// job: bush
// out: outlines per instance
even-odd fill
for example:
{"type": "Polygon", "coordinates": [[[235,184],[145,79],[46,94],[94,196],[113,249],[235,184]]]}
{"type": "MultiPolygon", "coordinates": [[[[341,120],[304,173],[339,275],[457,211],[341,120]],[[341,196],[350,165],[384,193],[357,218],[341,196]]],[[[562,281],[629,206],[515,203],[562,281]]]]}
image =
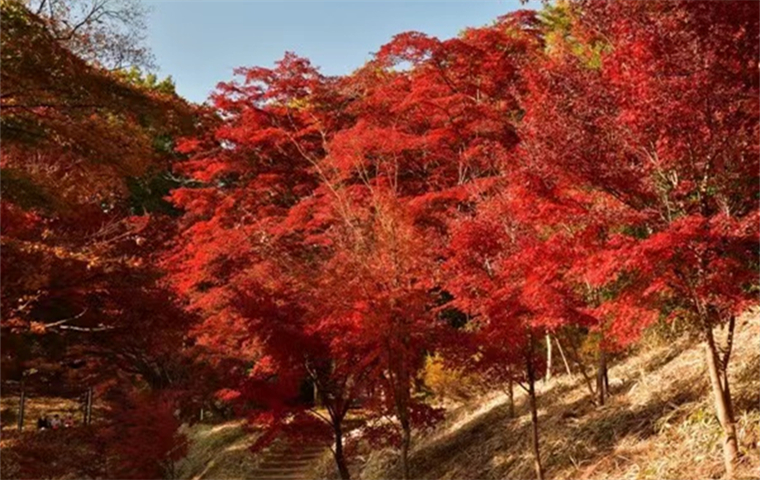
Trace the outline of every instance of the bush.
{"type": "Polygon", "coordinates": [[[470,398],[478,393],[479,389],[479,385],[478,378],[474,375],[465,373],[463,369],[454,367],[448,364],[438,353],[427,357],[424,368],[421,372],[420,377],[427,389],[436,397],[440,399],[465,400],[470,398]]]}

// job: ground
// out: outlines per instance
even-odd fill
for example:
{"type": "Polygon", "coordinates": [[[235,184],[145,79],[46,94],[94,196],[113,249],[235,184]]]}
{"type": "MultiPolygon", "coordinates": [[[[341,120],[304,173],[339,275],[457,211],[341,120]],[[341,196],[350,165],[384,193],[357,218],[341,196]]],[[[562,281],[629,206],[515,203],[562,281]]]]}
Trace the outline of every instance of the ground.
{"type": "Polygon", "coordinates": [[[233,479],[306,480],[315,477],[314,467],[319,464],[319,460],[329,455],[329,445],[322,443],[300,445],[282,441],[278,441],[270,447],[254,456],[249,449],[257,436],[246,429],[243,421],[232,421],[214,425],[200,424],[184,429],[190,439],[190,449],[186,458],[178,463],[178,478],[190,480],[215,479],[233,479]]]}
{"type": "MultiPolygon", "coordinates": [[[[44,414],[51,418],[57,413],[63,420],[69,413],[77,424],[81,424],[84,419],[83,405],[76,400],[53,397],[43,397],[27,396],[25,403],[24,430],[35,430],[38,418],[44,414]]],[[[3,430],[17,428],[19,401],[19,396],[1,396],[0,401],[0,420],[3,430]]],[[[98,405],[93,405],[93,419],[101,416],[102,412],[98,405]]]]}
{"type": "MultiPolygon", "coordinates": [[[[559,377],[539,387],[539,405],[542,457],[547,479],[638,479],[719,478],[723,473],[720,427],[715,416],[705,368],[703,344],[683,337],[676,342],[649,349],[617,363],[609,372],[612,396],[604,407],[598,408],[592,404],[585,383],[576,378],[559,377]]],[[[530,416],[522,396],[516,420],[508,418],[506,396],[496,392],[452,411],[445,422],[431,434],[419,435],[411,459],[413,478],[438,479],[476,478],[480,479],[535,478],[529,443],[530,416]]],[[[740,320],[730,368],[739,440],[743,456],[738,478],[760,478],[760,344],[760,316],[756,311],[740,320]]],[[[395,454],[389,450],[372,454],[354,473],[363,479],[399,478],[395,454]]]]}
{"type": "MultiPolygon", "coordinates": [[[[723,472],[720,428],[716,419],[705,371],[703,344],[685,336],[672,342],[649,346],[615,364],[609,371],[612,394],[604,408],[594,407],[584,382],[578,377],[557,376],[548,383],[539,383],[539,415],[542,456],[547,479],[642,479],[719,478],[723,472]]],[[[450,410],[445,420],[432,431],[417,433],[411,459],[412,477],[423,479],[461,479],[534,478],[529,442],[530,419],[523,394],[517,397],[517,418],[509,419],[505,393],[493,391],[461,403],[450,410]]],[[[256,435],[243,428],[242,420],[214,424],[202,423],[182,428],[191,441],[188,456],[177,465],[178,478],[190,480],[215,479],[273,479],[337,478],[328,445],[296,445],[280,442],[267,451],[254,455],[249,451],[256,435]]],[[[742,460],[738,473],[740,479],[760,478],[760,313],[756,310],[739,321],[730,371],[742,460]]],[[[396,452],[390,449],[371,452],[359,442],[351,467],[353,477],[368,480],[399,477],[396,452]]],[[[70,400],[29,398],[24,429],[33,428],[39,413],[77,413],[78,404],[70,400]]],[[[19,398],[2,398],[3,428],[15,428],[15,412],[19,398]]]]}
{"type": "MultiPolygon", "coordinates": [[[[578,377],[556,376],[549,383],[539,383],[539,408],[542,456],[547,478],[568,479],[636,479],[719,478],[722,474],[721,433],[713,408],[711,394],[705,373],[703,345],[694,339],[684,337],[670,343],[647,347],[614,365],[609,372],[612,394],[606,406],[599,408],[593,405],[584,382],[578,377]]],[[[451,410],[444,422],[433,431],[417,433],[411,460],[413,477],[427,479],[496,478],[534,478],[529,442],[530,421],[523,395],[518,395],[517,419],[509,419],[505,393],[495,391],[470,400],[451,410]]],[[[743,456],[738,478],[760,478],[760,347],[760,315],[756,310],[740,320],[730,369],[740,444],[743,456]]],[[[291,478],[262,475],[259,465],[267,460],[249,454],[243,445],[250,441],[237,422],[214,426],[200,425],[191,429],[195,442],[187,461],[195,466],[184,469],[182,478],[197,480],[204,478],[291,478]]],[[[399,478],[396,452],[390,449],[363,454],[360,446],[352,464],[352,476],[363,479],[399,478]]],[[[308,466],[311,478],[337,478],[329,452],[325,447],[308,466]]]]}

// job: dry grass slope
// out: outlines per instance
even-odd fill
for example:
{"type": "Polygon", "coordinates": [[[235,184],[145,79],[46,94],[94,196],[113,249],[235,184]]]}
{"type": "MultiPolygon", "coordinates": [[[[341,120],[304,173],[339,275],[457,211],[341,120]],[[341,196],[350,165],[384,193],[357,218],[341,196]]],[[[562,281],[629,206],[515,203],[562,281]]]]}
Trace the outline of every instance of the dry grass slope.
{"type": "MultiPolygon", "coordinates": [[[[560,377],[540,387],[539,408],[543,460],[547,479],[680,479],[719,478],[722,474],[721,433],[713,408],[705,369],[702,344],[683,339],[673,344],[654,348],[625,360],[610,370],[612,396],[604,408],[593,407],[585,384],[576,378],[560,377]]],[[[417,439],[412,458],[412,475],[419,479],[481,479],[534,478],[529,446],[530,417],[525,404],[520,405],[515,419],[508,418],[505,395],[495,393],[451,412],[446,422],[432,434],[417,439]]],[[[731,368],[737,425],[743,457],[738,473],[740,478],[760,478],[760,315],[756,311],[743,317],[739,323],[731,368]]],[[[378,479],[399,478],[394,452],[382,451],[371,455],[361,467],[360,479],[378,479]]]]}
{"type": "Polygon", "coordinates": [[[223,479],[228,480],[254,480],[258,479],[279,480],[301,480],[314,478],[313,467],[324,457],[329,456],[328,445],[321,443],[302,445],[277,440],[267,448],[255,454],[251,452],[251,447],[258,435],[244,427],[245,420],[235,420],[214,425],[208,424],[196,424],[191,427],[183,426],[183,431],[188,437],[190,443],[188,455],[177,464],[177,478],[185,480],[223,479]]]}
{"type": "Polygon", "coordinates": [[[189,428],[183,426],[183,432],[188,436],[189,444],[188,455],[177,464],[177,477],[181,479],[193,480],[210,479],[243,479],[248,478],[248,473],[256,468],[258,461],[257,457],[251,454],[250,447],[255,440],[255,436],[243,428],[245,421],[241,420],[216,424],[197,424],[189,428]]]}
{"type": "MultiPolygon", "coordinates": [[[[35,431],[38,418],[45,415],[51,417],[57,414],[62,418],[71,415],[76,424],[81,424],[84,419],[83,407],[77,400],[54,397],[40,397],[28,396],[25,401],[24,430],[35,431]]],[[[19,405],[19,397],[14,395],[0,397],[0,422],[3,430],[17,428],[19,405]]],[[[95,403],[93,407],[93,421],[98,421],[104,413],[101,404],[95,403]]]]}
{"type": "MultiPolygon", "coordinates": [[[[578,378],[557,377],[547,384],[540,384],[539,409],[543,459],[548,479],[661,479],[718,478],[722,475],[721,432],[714,414],[704,366],[702,344],[684,338],[668,345],[650,348],[621,362],[610,370],[612,395],[605,407],[597,408],[591,403],[585,384],[578,378]]],[[[529,453],[529,415],[522,396],[518,397],[517,418],[509,419],[505,394],[495,391],[451,410],[446,420],[431,433],[419,434],[412,455],[412,475],[419,479],[475,479],[533,478],[532,459],[529,453]]],[[[198,424],[183,430],[190,438],[190,454],[177,465],[178,479],[253,479],[266,466],[265,455],[252,455],[249,448],[256,435],[244,429],[242,420],[218,424],[198,424]]],[[[743,456],[738,477],[760,479],[760,311],[756,310],[739,321],[731,369],[739,438],[743,456]]],[[[357,457],[351,466],[354,477],[366,480],[399,478],[396,451],[382,450],[357,457]]],[[[82,414],[76,401],[57,399],[29,398],[24,429],[33,429],[38,414],[82,414]]],[[[337,478],[329,453],[324,450],[320,458],[313,456],[315,473],[308,478],[337,478]]],[[[2,428],[15,428],[18,397],[2,397],[2,428]]]]}

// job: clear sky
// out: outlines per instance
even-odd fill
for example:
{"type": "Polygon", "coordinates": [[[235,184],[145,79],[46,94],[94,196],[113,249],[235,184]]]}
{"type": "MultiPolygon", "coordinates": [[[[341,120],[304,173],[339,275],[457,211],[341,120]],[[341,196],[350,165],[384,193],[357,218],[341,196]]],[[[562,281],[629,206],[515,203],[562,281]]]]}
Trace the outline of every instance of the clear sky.
{"type": "Polygon", "coordinates": [[[147,0],[151,8],[147,40],[156,57],[160,76],[172,75],[179,94],[192,101],[203,103],[218,82],[232,79],[232,69],[241,66],[271,66],[288,50],[307,57],[326,74],[347,74],[360,66],[395,34],[412,30],[420,31],[443,39],[454,36],[465,27],[486,25],[498,16],[520,8],[532,8],[532,5],[521,6],[518,0],[458,1],[371,1],[367,0],[341,1],[306,1],[284,0],[275,1],[147,0]]]}

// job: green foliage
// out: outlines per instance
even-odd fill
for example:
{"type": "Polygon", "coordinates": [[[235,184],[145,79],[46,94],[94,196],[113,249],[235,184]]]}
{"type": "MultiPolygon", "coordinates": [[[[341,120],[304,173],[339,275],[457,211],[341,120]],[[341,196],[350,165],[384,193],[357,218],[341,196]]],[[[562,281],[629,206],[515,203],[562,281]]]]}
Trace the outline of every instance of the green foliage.
{"type": "Polygon", "coordinates": [[[458,308],[450,307],[446,307],[446,304],[450,303],[455,297],[445,290],[436,289],[433,293],[435,298],[434,302],[436,307],[440,308],[438,316],[439,319],[445,322],[450,326],[456,329],[462,329],[466,327],[468,323],[468,316],[458,308]]]}
{"type": "Polygon", "coordinates": [[[127,185],[129,192],[129,207],[132,214],[138,215],[146,213],[159,213],[173,216],[177,216],[182,212],[165,199],[172,190],[182,185],[181,181],[173,177],[167,172],[160,172],[158,173],[150,173],[141,177],[132,177],[127,179],[127,185]]]}
{"type": "Polygon", "coordinates": [[[674,305],[668,308],[663,308],[656,322],[646,328],[642,336],[640,345],[651,347],[668,345],[685,336],[695,337],[699,335],[699,330],[698,325],[687,310],[674,305]]]}
{"type": "Polygon", "coordinates": [[[52,208],[54,204],[54,199],[44,188],[33,181],[30,177],[19,170],[12,168],[2,168],[0,171],[0,182],[2,182],[2,194],[4,199],[12,202],[25,209],[38,209],[47,210],[52,208]]]}
{"type": "Polygon", "coordinates": [[[573,10],[573,6],[567,0],[560,0],[552,5],[546,5],[539,13],[539,18],[544,28],[544,37],[547,54],[551,55],[560,50],[562,45],[567,46],[572,54],[581,59],[586,67],[593,70],[601,69],[603,55],[611,49],[608,43],[599,40],[589,43],[583,41],[573,34],[574,18],[578,13],[573,10]]]}
{"type": "Polygon", "coordinates": [[[128,69],[124,69],[117,71],[117,75],[126,83],[148,91],[169,95],[176,95],[176,86],[171,76],[168,76],[162,80],[159,80],[157,75],[153,73],[143,73],[137,66],[133,66],[128,69]]]}

